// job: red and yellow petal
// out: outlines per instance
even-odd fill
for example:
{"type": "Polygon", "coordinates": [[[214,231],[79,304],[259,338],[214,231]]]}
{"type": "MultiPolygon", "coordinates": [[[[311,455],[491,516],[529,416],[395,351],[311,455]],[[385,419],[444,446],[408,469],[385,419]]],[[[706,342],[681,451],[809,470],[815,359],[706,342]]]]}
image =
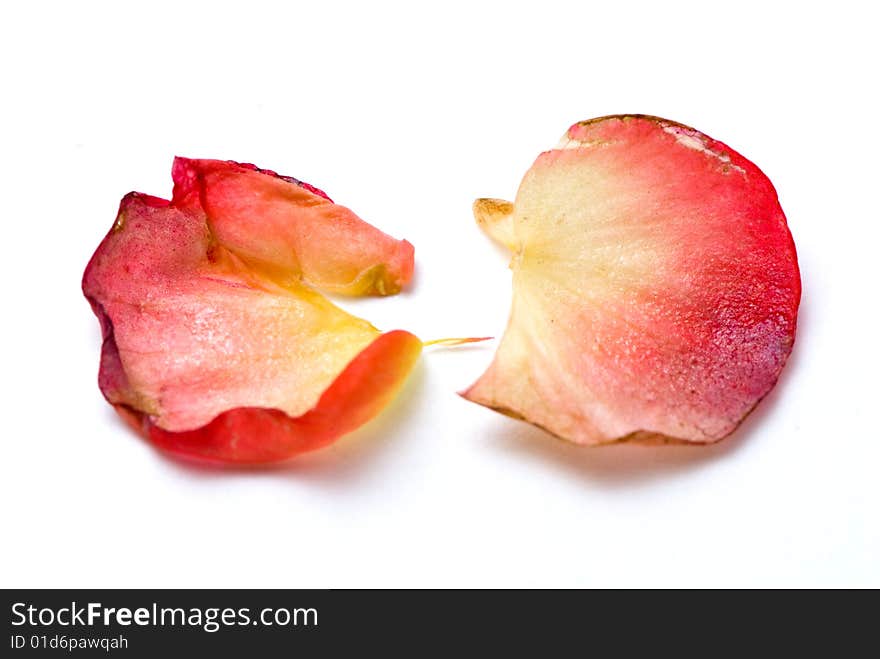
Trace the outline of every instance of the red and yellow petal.
{"type": "Polygon", "coordinates": [[[206,212],[209,226],[219,242],[257,269],[273,277],[295,277],[325,291],[349,295],[389,295],[397,293],[411,280],[414,267],[414,250],[409,242],[392,238],[362,220],[346,207],[333,203],[324,193],[299,181],[248,165],[225,161],[176,158],[173,170],[175,203],[182,204],[188,196],[195,195],[206,212]]]}
{"type": "Polygon", "coordinates": [[[101,323],[104,336],[99,383],[103,393],[122,415],[159,446],[187,455],[228,462],[249,463],[280,460],[326,444],[366,422],[390,400],[417,359],[422,343],[413,335],[400,331],[382,334],[370,324],[343,311],[301,282],[298,276],[270,276],[218,240],[196,195],[183,195],[172,202],[135,193],[124,197],[115,223],[89,263],[83,279],[83,290],[101,323]]]}
{"type": "Polygon", "coordinates": [[[689,128],[653,117],[607,117],[573,126],[556,149],[541,154],[523,180],[501,241],[514,247],[514,301],[509,325],[492,366],[464,396],[474,401],[530,421],[562,437],[585,444],[661,437],[696,443],[713,442],[727,435],[773,386],[792,348],[801,288],[795,249],[772,184],[754,164],[723,144],[689,128]]]}

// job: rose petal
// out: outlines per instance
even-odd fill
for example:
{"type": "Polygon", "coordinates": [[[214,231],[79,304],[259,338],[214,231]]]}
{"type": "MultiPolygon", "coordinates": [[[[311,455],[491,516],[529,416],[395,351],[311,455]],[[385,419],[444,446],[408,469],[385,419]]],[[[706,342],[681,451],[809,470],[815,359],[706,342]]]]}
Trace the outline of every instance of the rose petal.
{"type": "Polygon", "coordinates": [[[607,117],[573,126],[556,149],[541,154],[522,180],[509,226],[502,212],[498,222],[485,222],[485,205],[478,205],[477,218],[492,236],[513,247],[514,297],[509,324],[491,367],[463,396],[473,401],[526,420],[577,443],[596,444],[621,440],[654,441],[659,438],[698,443],[714,442],[730,433],[775,383],[793,345],[800,292],[800,281],[794,245],[772,184],[755,165],[725,145],[680,124],[650,117],[607,117]]]}
{"type": "MultiPolygon", "coordinates": [[[[418,358],[422,342],[403,330],[382,334],[369,323],[348,314],[292,276],[269,276],[217,240],[196,195],[181,195],[171,202],[134,192],[123,199],[116,222],[90,261],[83,278],[83,289],[101,323],[104,336],[99,383],[107,400],[158,446],[180,453],[219,461],[249,463],[279,460],[325,445],[367,421],[391,399],[418,358]]],[[[342,242],[346,233],[340,228],[337,235],[342,242]]]]}
{"type": "Polygon", "coordinates": [[[326,291],[350,295],[395,294],[410,281],[413,273],[413,248],[410,243],[392,238],[362,220],[346,207],[333,203],[326,195],[298,181],[234,162],[177,158],[172,172],[175,183],[174,200],[180,205],[188,195],[197,195],[207,214],[209,225],[217,240],[251,265],[272,276],[301,277],[308,283],[326,291]]]}

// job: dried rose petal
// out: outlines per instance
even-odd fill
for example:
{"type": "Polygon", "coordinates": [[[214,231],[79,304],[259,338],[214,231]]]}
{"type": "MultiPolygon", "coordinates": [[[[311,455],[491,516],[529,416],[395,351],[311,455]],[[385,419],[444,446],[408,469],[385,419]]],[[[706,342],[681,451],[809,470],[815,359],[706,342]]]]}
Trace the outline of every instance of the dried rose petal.
{"type": "MultiPolygon", "coordinates": [[[[186,190],[181,173],[195,162],[211,170],[211,161],[175,161],[175,194],[173,202],[134,193],[123,198],[116,222],[89,262],[82,287],[101,323],[104,336],[99,383],[105,397],[155,444],[176,453],[225,462],[254,463],[280,460],[325,445],[369,420],[391,400],[417,359],[422,345],[417,337],[401,330],[382,334],[370,324],[343,311],[301,282],[314,268],[286,269],[282,244],[282,218],[296,224],[300,207],[305,209],[304,226],[323,239],[335,241],[337,261],[327,278],[342,270],[348,253],[357,268],[390,271],[382,256],[408,252],[411,266],[412,248],[386,236],[343,209],[344,224],[323,231],[320,225],[334,222],[333,205],[316,215],[310,213],[319,197],[296,182],[257,172],[235,183],[236,192],[244,197],[251,182],[255,198],[272,191],[270,207],[257,205],[230,218],[223,210],[232,206],[230,193],[222,204],[207,204],[215,213],[212,219],[202,207],[202,198],[211,199],[226,184],[209,176],[204,190],[186,190]],[[247,249],[260,250],[263,237],[275,262],[251,261],[247,249]],[[350,247],[372,240],[388,248],[365,255],[350,247]],[[223,236],[232,236],[228,245],[214,229],[221,224],[223,236]],[[236,228],[235,218],[242,220],[248,230],[236,228]],[[235,240],[249,238],[245,249],[235,240]]],[[[329,247],[315,246],[300,234],[295,257],[309,263],[329,247]]],[[[405,263],[394,279],[402,284],[408,277],[405,263]]],[[[221,162],[216,169],[235,170],[238,177],[239,166],[221,162]]]]}
{"type": "Polygon", "coordinates": [[[334,203],[321,191],[299,181],[246,165],[225,161],[176,158],[173,169],[175,204],[190,195],[197,195],[207,215],[208,223],[216,239],[255,268],[275,276],[299,278],[323,290],[350,295],[394,295],[411,279],[413,272],[413,248],[410,243],[392,238],[363,221],[347,208],[334,203]]]}
{"type": "Polygon", "coordinates": [[[725,145],[685,126],[653,117],[617,115],[572,125],[558,147],[541,154],[523,179],[514,203],[486,199],[475,202],[475,216],[486,232],[513,251],[514,298],[508,327],[490,369],[463,395],[470,400],[541,426],[557,436],[582,444],[600,444],[622,440],[709,443],[729,435],[775,383],[793,345],[801,284],[794,245],[772,184],[756,166],[725,145]]]}

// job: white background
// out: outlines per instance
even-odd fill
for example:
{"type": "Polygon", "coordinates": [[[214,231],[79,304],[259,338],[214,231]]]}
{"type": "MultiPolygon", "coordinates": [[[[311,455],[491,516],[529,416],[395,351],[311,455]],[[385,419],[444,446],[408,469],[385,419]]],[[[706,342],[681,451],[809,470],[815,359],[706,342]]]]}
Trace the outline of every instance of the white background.
{"type": "Polygon", "coordinates": [[[8,3],[0,10],[3,351],[1,586],[213,586],[298,587],[390,586],[880,586],[880,432],[873,414],[878,410],[878,132],[876,19],[857,3],[723,3],[542,2],[436,4],[219,3],[8,3]],[[119,198],[131,189],[167,197],[172,155],[244,160],[310,181],[387,232],[415,244],[418,267],[414,289],[400,297],[341,303],[384,329],[407,328],[425,338],[502,333],[510,297],[507,258],[474,226],[469,207],[475,196],[512,197],[524,171],[574,121],[621,111],[651,113],[687,123],[727,143],[758,164],[776,185],[798,248],[804,289],[796,348],[778,386],[732,438],[712,448],[577,448],[456,397],[489,363],[495,345],[428,350],[400,398],[376,420],[331,448],[268,471],[224,471],[193,467],[161,456],[121,424],[96,388],[100,330],[78,287],[84,265],[113,220],[119,198]]]}

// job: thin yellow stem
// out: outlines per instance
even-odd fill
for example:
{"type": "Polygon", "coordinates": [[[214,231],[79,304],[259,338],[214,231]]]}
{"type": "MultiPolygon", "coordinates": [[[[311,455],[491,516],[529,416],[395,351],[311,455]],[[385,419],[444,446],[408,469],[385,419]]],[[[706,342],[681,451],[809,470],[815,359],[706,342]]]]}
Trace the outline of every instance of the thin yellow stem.
{"type": "Polygon", "coordinates": [[[449,346],[453,346],[489,340],[495,337],[472,337],[468,338],[444,338],[427,341],[422,343],[425,347],[437,345],[449,346]]]}

